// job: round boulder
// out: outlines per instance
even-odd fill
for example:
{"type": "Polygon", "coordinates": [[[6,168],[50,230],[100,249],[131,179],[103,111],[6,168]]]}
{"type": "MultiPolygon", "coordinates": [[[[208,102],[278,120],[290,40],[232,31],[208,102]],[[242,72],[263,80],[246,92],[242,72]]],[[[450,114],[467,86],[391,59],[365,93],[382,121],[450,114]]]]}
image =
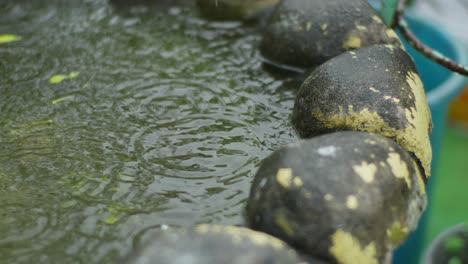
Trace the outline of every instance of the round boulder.
{"type": "Polygon", "coordinates": [[[418,167],[410,155],[392,140],[378,135],[364,132],[347,131],[328,134],[283,147],[264,160],[254,179],[246,209],[247,222],[251,228],[265,232],[284,240],[303,253],[335,263],[349,264],[354,263],[370,264],[389,263],[393,250],[415,229],[426,204],[425,186],[418,167]]]}
{"type": "Polygon", "coordinates": [[[272,9],[280,0],[197,0],[197,4],[199,7],[203,15],[212,19],[219,20],[247,20],[256,18],[265,12],[272,9]]]}
{"type": "Polygon", "coordinates": [[[273,14],[262,38],[260,50],[266,61],[276,65],[292,66],[302,68],[309,68],[317,66],[329,59],[343,52],[374,44],[391,44],[399,47],[403,47],[398,37],[394,31],[386,26],[378,15],[366,0],[283,0],[273,14]]]}
{"type": "Polygon", "coordinates": [[[302,85],[298,92],[292,115],[292,123],[301,136],[306,138],[342,130],[368,131],[388,137],[393,139],[405,149],[416,156],[427,177],[431,174],[431,167],[432,151],[429,137],[432,127],[430,110],[427,101],[423,85],[412,59],[404,50],[388,45],[375,45],[342,54],[328,61],[315,69],[302,85]]]}
{"type": "Polygon", "coordinates": [[[283,242],[269,235],[251,230],[246,228],[230,226],[206,225],[197,225],[199,226],[188,228],[170,228],[164,231],[162,230],[153,236],[148,243],[131,254],[124,263],[131,264],[148,264],[152,263],[165,264],[216,264],[220,263],[233,264],[296,264],[306,264],[296,253],[293,249],[283,242]]]}

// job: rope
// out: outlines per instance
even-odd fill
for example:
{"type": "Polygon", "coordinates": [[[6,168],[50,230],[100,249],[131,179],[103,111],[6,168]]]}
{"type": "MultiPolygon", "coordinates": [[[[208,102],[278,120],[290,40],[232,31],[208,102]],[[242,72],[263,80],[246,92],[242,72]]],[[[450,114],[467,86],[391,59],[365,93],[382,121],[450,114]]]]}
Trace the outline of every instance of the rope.
{"type": "Polygon", "coordinates": [[[468,76],[468,66],[459,63],[424,44],[421,40],[418,39],[410,29],[406,20],[404,17],[404,9],[406,5],[407,0],[399,0],[397,9],[395,15],[395,23],[396,27],[400,29],[401,32],[407,41],[417,50],[426,56],[430,59],[443,66],[455,72],[459,73],[463,75],[468,76]]]}

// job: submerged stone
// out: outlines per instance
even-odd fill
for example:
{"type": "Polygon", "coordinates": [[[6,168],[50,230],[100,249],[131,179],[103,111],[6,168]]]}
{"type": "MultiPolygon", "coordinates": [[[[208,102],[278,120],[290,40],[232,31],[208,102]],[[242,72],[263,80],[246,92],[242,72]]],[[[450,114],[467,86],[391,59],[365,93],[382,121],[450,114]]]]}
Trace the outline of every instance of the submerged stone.
{"type": "Polygon", "coordinates": [[[271,10],[280,0],[197,0],[197,4],[203,14],[208,17],[213,19],[226,20],[246,20],[255,18],[264,13],[268,10],[271,10]]]}
{"type": "Polygon", "coordinates": [[[170,228],[157,234],[151,240],[148,244],[143,247],[136,250],[124,263],[135,264],[151,263],[168,264],[215,264],[219,263],[234,264],[252,264],[263,263],[294,264],[305,263],[296,253],[294,249],[278,239],[266,234],[241,227],[229,226],[207,225],[199,225],[192,228],[170,228]]]}
{"type": "Polygon", "coordinates": [[[426,205],[426,196],[424,183],[418,167],[412,157],[395,142],[385,137],[365,132],[346,131],[328,134],[287,146],[280,149],[264,160],[254,179],[246,209],[247,221],[251,228],[265,232],[284,240],[304,253],[336,263],[384,263],[391,258],[392,252],[407,236],[415,228],[426,205]]]}
{"type": "Polygon", "coordinates": [[[393,139],[405,149],[416,156],[421,165],[427,177],[431,174],[431,166],[432,152],[429,137],[432,127],[430,110],[426,98],[423,85],[412,59],[404,50],[386,45],[377,45],[345,53],[330,60],[318,67],[305,81],[298,92],[296,99],[292,117],[292,122],[301,136],[306,138],[341,130],[352,130],[373,132],[393,139]]]}
{"type": "Polygon", "coordinates": [[[275,11],[264,33],[260,46],[261,53],[266,59],[274,64],[293,66],[303,68],[314,67],[343,52],[374,44],[391,44],[402,48],[401,41],[392,29],[387,28],[381,19],[371,6],[364,0],[284,0],[275,11]]]}

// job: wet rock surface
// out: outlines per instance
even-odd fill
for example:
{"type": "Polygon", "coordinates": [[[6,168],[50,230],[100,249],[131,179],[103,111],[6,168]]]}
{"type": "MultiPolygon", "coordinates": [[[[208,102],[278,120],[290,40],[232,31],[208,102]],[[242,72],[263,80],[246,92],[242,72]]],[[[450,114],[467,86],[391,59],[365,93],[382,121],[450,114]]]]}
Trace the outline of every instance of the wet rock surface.
{"type": "Polygon", "coordinates": [[[240,227],[213,225],[200,225],[190,228],[170,228],[164,231],[162,230],[153,236],[149,242],[141,248],[138,249],[124,261],[124,263],[133,264],[154,263],[165,264],[215,264],[219,263],[240,264],[272,264],[276,263],[281,264],[293,264],[305,263],[287,244],[269,235],[240,227]]]}
{"type": "Polygon", "coordinates": [[[308,68],[317,66],[329,59],[343,52],[374,44],[391,44],[402,48],[402,45],[398,37],[392,29],[388,29],[379,16],[365,0],[283,0],[275,11],[264,33],[260,46],[261,53],[267,61],[280,65],[287,65],[302,68],[308,68]]]}
{"type": "Polygon", "coordinates": [[[303,84],[297,95],[292,117],[292,122],[302,137],[310,137],[342,130],[352,130],[373,132],[393,139],[405,149],[416,156],[427,176],[431,173],[430,168],[432,153],[429,138],[431,130],[431,114],[426,98],[423,85],[412,59],[404,50],[387,45],[377,45],[345,53],[330,60],[318,67],[303,84]]]}
{"type": "Polygon", "coordinates": [[[425,188],[418,167],[410,155],[393,141],[378,135],[362,132],[338,132],[303,141],[281,148],[265,160],[255,177],[246,209],[247,221],[250,227],[273,235],[282,239],[306,254],[336,263],[384,263],[391,258],[392,250],[400,244],[415,227],[426,204],[425,188]]]}
{"type": "Polygon", "coordinates": [[[253,19],[258,18],[263,14],[264,15],[273,10],[275,6],[281,0],[197,0],[197,4],[201,11],[203,15],[209,18],[219,20],[249,20],[253,19]]]}

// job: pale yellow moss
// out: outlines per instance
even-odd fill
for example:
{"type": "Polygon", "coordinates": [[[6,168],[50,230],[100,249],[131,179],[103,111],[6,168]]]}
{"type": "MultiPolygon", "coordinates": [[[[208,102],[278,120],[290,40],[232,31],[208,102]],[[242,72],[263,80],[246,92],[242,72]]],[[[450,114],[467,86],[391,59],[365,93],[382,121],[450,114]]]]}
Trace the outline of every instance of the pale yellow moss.
{"type": "Polygon", "coordinates": [[[276,178],[278,183],[283,187],[287,189],[289,188],[296,187],[301,187],[303,186],[303,182],[301,178],[299,177],[295,177],[293,176],[293,172],[291,168],[280,168],[277,173],[276,178]]]}
{"type": "Polygon", "coordinates": [[[275,223],[281,228],[281,230],[285,232],[288,236],[292,236],[294,233],[294,228],[287,218],[286,219],[285,215],[280,212],[276,212],[274,218],[275,223]]]}
{"type": "Polygon", "coordinates": [[[405,50],[405,48],[399,37],[393,29],[387,29],[386,31],[386,35],[390,38],[398,40],[399,46],[401,49],[405,50]]]}
{"type": "Polygon", "coordinates": [[[362,25],[356,25],[356,28],[361,31],[367,31],[367,27],[362,25]]]}
{"type": "Polygon", "coordinates": [[[408,72],[406,80],[415,98],[415,108],[407,109],[406,114],[407,118],[414,128],[412,132],[414,132],[414,136],[408,144],[412,144],[416,148],[414,152],[419,159],[425,171],[427,177],[431,176],[431,170],[432,150],[428,132],[430,128],[431,118],[431,113],[427,101],[423,84],[418,74],[414,72],[408,72]]]}
{"type": "Polygon", "coordinates": [[[312,27],[312,23],[311,22],[307,22],[306,27],[306,31],[310,31],[310,30],[312,27]]]}
{"type": "Polygon", "coordinates": [[[332,201],[334,198],[334,196],[330,194],[326,194],[324,197],[325,200],[328,201],[332,201]]]}
{"type": "Polygon", "coordinates": [[[387,44],[383,46],[387,47],[386,48],[391,50],[392,51],[396,49],[397,48],[393,45],[391,44],[387,44]]]}
{"type": "Polygon", "coordinates": [[[396,103],[399,103],[401,100],[395,97],[389,96],[384,96],[384,99],[387,100],[391,100],[396,103]]]}
{"type": "Polygon", "coordinates": [[[361,246],[360,242],[353,235],[342,230],[338,230],[331,237],[332,241],[332,245],[329,250],[331,254],[335,257],[336,261],[341,264],[378,264],[378,261],[376,257],[376,248],[374,242],[372,242],[365,247],[361,246]]]}
{"type": "Polygon", "coordinates": [[[365,142],[372,145],[376,145],[378,143],[376,141],[368,139],[366,139],[365,142]]]}
{"type": "Polygon", "coordinates": [[[386,31],[386,35],[390,38],[399,39],[398,35],[396,33],[393,29],[387,29],[386,31]]]}
{"type": "Polygon", "coordinates": [[[353,49],[360,48],[362,44],[362,42],[360,38],[355,36],[353,36],[349,38],[343,43],[343,48],[346,49],[353,49]]]}
{"type": "Polygon", "coordinates": [[[356,196],[352,195],[349,195],[347,198],[346,204],[349,209],[354,210],[358,208],[359,204],[356,196]]]}
{"type": "Polygon", "coordinates": [[[321,27],[322,30],[325,31],[326,31],[327,27],[328,29],[328,24],[322,24],[321,27]]]}
{"type": "Polygon", "coordinates": [[[344,113],[342,106],[338,106],[338,113],[325,116],[320,112],[311,113],[317,120],[321,121],[324,126],[332,129],[343,126],[356,131],[365,131],[396,139],[397,143],[408,151],[413,152],[420,161],[425,171],[427,177],[431,174],[430,165],[432,157],[432,152],[428,134],[431,117],[430,111],[426,99],[422,83],[418,75],[414,73],[409,73],[407,81],[415,97],[416,108],[406,109],[406,117],[409,124],[405,129],[395,129],[390,125],[380,116],[378,112],[370,111],[367,107],[358,112],[354,111],[353,106],[349,104],[347,113],[344,113]]]}
{"type": "Polygon", "coordinates": [[[293,173],[291,168],[280,168],[277,173],[276,178],[278,183],[285,188],[291,188],[291,182],[293,178],[293,173]]]}
{"type": "Polygon", "coordinates": [[[382,24],[383,22],[379,16],[375,15],[371,17],[373,18],[372,19],[376,22],[382,24]]]}
{"type": "Polygon", "coordinates": [[[359,165],[355,165],[353,166],[353,170],[361,177],[364,182],[368,183],[372,183],[374,180],[375,175],[377,171],[377,166],[374,164],[369,164],[365,161],[361,161],[363,162],[359,165]]]}
{"type": "Polygon", "coordinates": [[[409,233],[409,231],[408,227],[401,227],[401,225],[399,222],[395,222],[390,228],[386,230],[387,236],[390,241],[391,244],[395,247],[399,245],[405,240],[409,233]]]}
{"type": "Polygon", "coordinates": [[[241,227],[232,226],[210,225],[204,224],[196,226],[195,231],[201,234],[224,234],[230,236],[234,241],[238,241],[243,239],[247,239],[251,241],[255,244],[259,246],[270,246],[277,249],[281,249],[285,248],[285,243],[269,235],[241,227]]]}
{"type": "Polygon", "coordinates": [[[389,165],[395,177],[404,179],[406,182],[409,189],[413,188],[412,187],[412,183],[410,177],[410,175],[407,164],[402,160],[400,155],[397,153],[389,153],[389,158],[388,156],[387,162],[389,165]]]}
{"type": "Polygon", "coordinates": [[[299,187],[303,186],[303,182],[301,178],[299,177],[294,177],[293,182],[295,186],[295,187],[299,187]]]}

